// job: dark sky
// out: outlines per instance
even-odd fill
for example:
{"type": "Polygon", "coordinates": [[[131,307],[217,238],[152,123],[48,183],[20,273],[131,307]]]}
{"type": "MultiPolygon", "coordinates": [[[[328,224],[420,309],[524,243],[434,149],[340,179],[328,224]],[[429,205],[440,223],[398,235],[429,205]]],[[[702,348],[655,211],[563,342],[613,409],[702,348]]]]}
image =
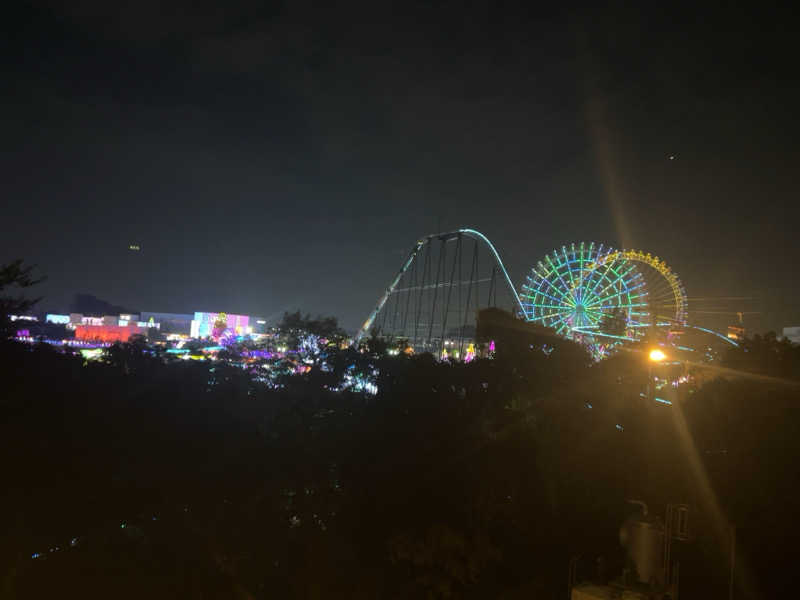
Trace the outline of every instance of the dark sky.
{"type": "Polygon", "coordinates": [[[763,312],[749,319],[755,330],[800,324],[798,169],[799,100],[795,20],[789,14],[743,13],[719,6],[700,14],[671,3],[646,3],[562,10],[533,3],[405,2],[155,2],[118,3],[105,1],[21,4],[3,22],[2,167],[3,222],[0,263],[18,256],[38,264],[47,277],[43,307],[64,308],[75,292],[87,292],[134,309],[183,312],[211,310],[267,315],[293,308],[336,315],[351,329],[364,318],[416,239],[435,230],[474,226],[496,243],[516,283],[546,251],[582,239],[647,250],[664,258],[682,278],[690,296],[754,296],[736,308],[763,312]]]}

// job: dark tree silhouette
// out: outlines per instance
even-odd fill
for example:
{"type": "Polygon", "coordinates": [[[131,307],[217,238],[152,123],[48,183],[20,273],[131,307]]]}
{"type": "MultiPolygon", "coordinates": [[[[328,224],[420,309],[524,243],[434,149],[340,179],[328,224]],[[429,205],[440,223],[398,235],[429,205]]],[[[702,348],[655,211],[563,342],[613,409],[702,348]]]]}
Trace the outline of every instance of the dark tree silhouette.
{"type": "MultiPolygon", "coordinates": [[[[303,363],[295,355],[242,368],[243,359],[200,361],[162,358],[140,337],[112,347],[96,362],[46,346],[0,341],[0,454],[5,470],[0,512],[8,517],[0,545],[0,597],[55,597],[65,589],[80,589],[84,598],[266,597],[295,598],[476,598],[560,597],[570,556],[608,557],[609,572],[620,573],[617,536],[628,498],[644,498],[656,514],[671,502],[691,503],[692,546],[681,552],[681,585],[689,598],[727,595],[727,550],[709,530],[709,502],[689,465],[699,462],[716,492],[724,518],[736,523],[742,568],[751,568],[766,598],[793,583],[791,540],[798,538],[798,525],[786,516],[796,495],[800,443],[797,386],[711,381],[675,406],[655,405],[640,396],[648,375],[643,356],[626,352],[594,365],[574,343],[555,343],[549,333],[508,324],[490,333],[497,342],[496,359],[478,358],[468,364],[438,362],[429,354],[410,356],[324,346],[326,368],[295,369],[303,363]],[[366,394],[340,389],[343,378],[376,377],[378,393],[366,394]],[[258,381],[273,368],[284,371],[278,385],[266,386],[258,381]]],[[[769,335],[736,356],[766,373],[782,372],[786,347],[769,335]]],[[[311,320],[295,314],[295,329],[311,320]]],[[[186,344],[194,354],[202,344],[186,344]]]]}
{"type": "Polygon", "coordinates": [[[41,298],[27,298],[22,294],[22,290],[32,287],[44,280],[44,277],[36,278],[33,273],[35,265],[24,266],[22,258],[0,267],[0,335],[6,337],[12,333],[14,329],[8,315],[27,313],[41,298]]]}
{"type": "Polygon", "coordinates": [[[278,329],[282,331],[296,331],[309,333],[320,337],[333,338],[344,335],[344,331],[339,327],[337,318],[332,316],[324,316],[320,315],[313,319],[309,313],[302,317],[299,310],[293,313],[286,312],[278,325],[278,329]]]}

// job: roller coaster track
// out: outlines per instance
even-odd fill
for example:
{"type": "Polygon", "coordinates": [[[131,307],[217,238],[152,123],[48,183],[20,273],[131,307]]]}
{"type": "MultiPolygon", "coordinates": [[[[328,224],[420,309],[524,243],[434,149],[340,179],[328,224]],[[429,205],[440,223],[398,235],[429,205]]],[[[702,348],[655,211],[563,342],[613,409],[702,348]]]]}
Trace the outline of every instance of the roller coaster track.
{"type": "MultiPolygon", "coordinates": [[[[475,279],[477,260],[477,252],[478,244],[482,244],[488,250],[493,262],[492,281],[490,285],[495,285],[494,278],[496,272],[500,273],[518,310],[522,313],[522,305],[516,290],[497,250],[485,235],[475,229],[459,229],[453,231],[429,235],[419,239],[413,246],[407,258],[359,330],[355,338],[356,344],[369,333],[376,321],[377,316],[385,307],[393,293],[415,289],[420,291],[431,288],[434,292],[432,313],[436,312],[439,288],[447,288],[446,303],[443,314],[443,320],[446,324],[453,287],[466,284],[469,291],[480,280],[475,279]],[[441,242],[441,250],[436,271],[436,285],[429,285],[426,280],[429,273],[432,277],[429,252],[423,260],[423,280],[421,286],[416,286],[416,270],[414,274],[414,285],[401,290],[397,286],[409,270],[418,260],[423,250],[427,247],[429,251],[435,241],[441,242]],[[454,278],[456,270],[456,261],[463,257],[461,243],[463,238],[469,238],[476,241],[473,266],[469,281],[454,278]],[[442,277],[442,268],[447,271],[446,243],[457,241],[457,249],[453,257],[449,285],[442,277]]],[[[407,321],[410,301],[409,295],[403,321],[407,321]]],[[[428,339],[432,336],[433,320],[430,321],[428,333],[428,339]]],[[[417,310],[415,329],[418,329],[419,315],[417,310]]],[[[446,326],[442,325],[443,334],[446,326]]],[[[461,263],[458,270],[461,274],[461,263]]],[[[467,308],[470,302],[468,295],[467,308]]],[[[489,298],[492,293],[490,286],[489,298]]]]}
{"type": "MultiPolygon", "coordinates": [[[[530,316],[531,305],[525,298],[526,286],[522,285],[522,297],[518,293],[496,248],[485,235],[474,229],[465,228],[425,236],[416,241],[399,269],[358,331],[355,340],[356,345],[368,334],[376,332],[384,338],[404,342],[416,352],[431,352],[438,356],[459,358],[467,346],[477,339],[477,315],[481,309],[498,306],[497,288],[507,289],[508,295],[501,300],[502,305],[528,322],[539,320],[530,316]],[[489,261],[479,259],[480,253],[488,253],[489,261]],[[480,271],[489,265],[491,274],[480,271]]],[[[570,271],[568,280],[558,275],[561,284],[549,282],[553,289],[562,290],[559,297],[548,296],[550,304],[558,304],[575,296],[576,288],[590,279],[587,275],[616,263],[629,265],[629,269],[635,269],[633,263],[648,267],[647,305],[653,313],[652,322],[637,324],[630,327],[689,327],[715,335],[733,345],[737,344],[720,333],[688,324],[687,293],[675,272],[660,258],[638,250],[609,250],[589,261],[581,262],[575,278],[570,271]]],[[[639,339],[600,331],[599,325],[571,327],[571,332],[606,340],[635,341],[639,339]]],[[[560,305],[545,308],[559,309],[560,305]]]]}

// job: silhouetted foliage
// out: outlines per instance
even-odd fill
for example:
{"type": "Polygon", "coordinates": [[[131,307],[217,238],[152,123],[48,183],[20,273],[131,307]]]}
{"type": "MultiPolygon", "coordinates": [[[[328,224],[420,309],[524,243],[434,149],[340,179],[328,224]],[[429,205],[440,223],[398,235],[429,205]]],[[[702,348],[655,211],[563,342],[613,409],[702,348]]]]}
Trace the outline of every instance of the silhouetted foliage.
{"type": "Polygon", "coordinates": [[[0,267],[0,337],[4,338],[13,334],[16,328],[9,319],[9,315],[25,315],[41,298],[25,298],[23,291],[43,281],[43,277],[36,278],[33,274],[36,265],[24,266],[22,259],[18,259],[0,267]]]}
{"type": "Polygon", "coordinates": [[[595,365],[570,344],[553,349],[521,343],[506,350],[498,342],[497,357],[465,363],[438,363],[431,355],[409,356],[326,347],[328,368],[285,376],[281,387],[269,389],[231,361],[165,360],[139,338],[110,348],[101,362],[86,362],[80,355],[9,342],[0,347],[0,436],[5,488],[0,507],[7,523],[0,549],[4,598],[57,597],[65,590],[79,590],[82,598],[252,597],[257,598],[420,598],[561,597],[570,556],[607,556],[609,564],[620,564],[616,538],[629,498],[644,498],[657,514],[669,502],[690,502],[694,541],[680,548],[682,597],[718,597],[726,593],[727,552],[710,526],[712,507],[691,465],[699,465],[712,483],[726,522],[735,522],[740,533],[742,568],[750,571],[766,598],[791,582],[793,559],[785,544],[799,532],[787,514],[796,491],[800,445],[797,388],[714,381],[677,406],[654,405],[639,396],[648,371],[641,355],[622,354],[595,365]],[[332,391],[346,373],[377,372],[377,395],[332,391]]]}
{"type": "Polygon", "coordinates": [[[800,378],[800,345],[794,344],[787,339],[779,340],[774,332],[769,332],[762,336],[757,334],[742,341],[739,346],[728,350],[725,356],[724,364],[729,367],[776,377],[800,378]]]}
{"type": "Polygon", "coordinates": [[[299,310],[293,313],[285,312],[281,321],[277,327],[280,331],[289,332],[304,332],[324,338],[332,339],[344,336],[344,331],[339,327],[337,317],[329,316],[325,317],[321,316],[314,318],[309,314],[302,316],[299,310]]]}

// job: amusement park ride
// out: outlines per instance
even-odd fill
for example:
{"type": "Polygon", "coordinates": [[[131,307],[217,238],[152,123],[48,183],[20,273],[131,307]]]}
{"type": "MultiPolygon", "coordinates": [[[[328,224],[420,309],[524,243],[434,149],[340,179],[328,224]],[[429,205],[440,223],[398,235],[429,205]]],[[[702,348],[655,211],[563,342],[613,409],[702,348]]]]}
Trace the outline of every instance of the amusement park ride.
{"type": "Polygon", "coordinates": [[[723,334],[689,324],[687,293],[675,272],[660,258],[639,250],[617,249],[594,243],[572,243],[545,255],[531,270],[519,291],[515,288],[498,252],[487,237],[472,228],[459,230],[427,236],[418,240],[398,272],[357,334],[357,340],[371,332],[393,339],[404,339],[415,351],[429,351],[443,357],[459,359],[469,355],[475,341],[475,318],[480,309],[498,305],[508,307],[519,319],[548,328],[555,334],[585,345],[597,361],[621,347],[646,340],[674,346],[688,328],[711,334],[736,346],[735,341],[723,334]]]}
{"type": "MultiPolygon", "coordinates": [[[[687,293],[678,276],[662,259],[640,250],[612,248],[593,243],[571,243],[546,255],[534,265],[517,291],[498,253],[487,237],[473,229],[460,229],[419,239],[357,334],[357,341],[369,334],[379,335],[419,352],[431,352],[443,359],[466,360],[479,355],[483,344],[490,355],[495,348],[494,338],[486,338],[486,330],[503,335],[503,330],[531,334],[509,339],[534,340],[530,347],[549,354],[557,345],[556,338],[565,338],[584,345],[597,362],[623,349],[641,352],[647,366],[647,386],[638,395],[652,402],[652,407],[677,404],[704,376],[742,376],[739,372],[716,365],[717,350],[724,345],[738,345],[729,330],[728,335],[690,323],[687,293]],[[511,313],[487,308],[511,308],[511,313]]],[[[678,565],[671,555],[673,541],[688,541],[688,504],[669,504],[664,519],[650,513],[643,502],[632,501],[643,509],[626,520],[619,535],[628,557],[621,577],[611,580],[600,576],[594,584],[578,576],[578,561],[570,561],[568,583],[571,600],[598,600],[616,598],[675,600],[678,596],[678,565]]],[[[696,298],[705,302],[714,298],[696,298]]]]}

